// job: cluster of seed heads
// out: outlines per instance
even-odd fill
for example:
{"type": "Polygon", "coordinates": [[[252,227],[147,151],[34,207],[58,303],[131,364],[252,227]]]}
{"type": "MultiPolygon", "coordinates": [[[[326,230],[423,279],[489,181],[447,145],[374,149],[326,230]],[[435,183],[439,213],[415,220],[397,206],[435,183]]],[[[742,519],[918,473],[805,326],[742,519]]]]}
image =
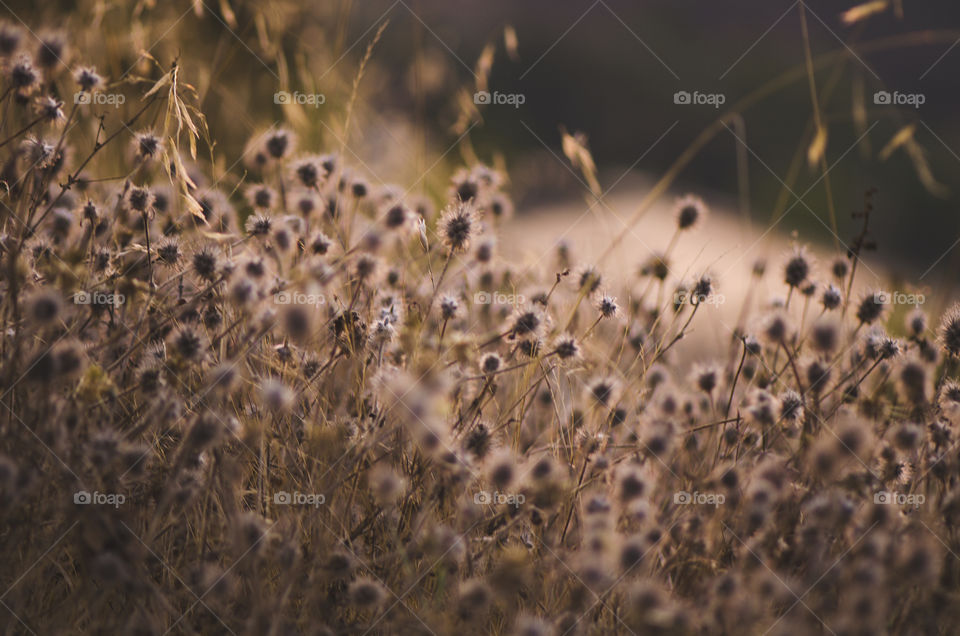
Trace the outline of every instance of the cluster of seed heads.
{"type": "Polygon", "coordinates": [[[74,65],[65,38],[51,34],[30,51],[24,31],[2,23],[0,274],[2,325],[0,480],[4,625],[9,633],[233,633],[796,634],[948,633],[960,617],[955,601],[960,587],[960,383],[960,306],[931,321],[921,307],[899,316],[876,293],[854,294],[856,269],[846,256],[821,269],[804,248],[794,250],[777,267],[753,266],[751,286],[773,290],[771,298],[747,300],[728,346],[708,355],[685,336],[713,318],[703,302],[719,284],[707,271],[685,281],[670,254],[675,241],[696,241],[694,229],[708,222],[705,202],[687,195],[675,205],[676,236],[663,251],[638,260],[634,277],[617,279],[561,243],[552,257],[530,268],[499,255],[497,238],[511,229],[506,176],[482,164],[456,170],[440,198],[373,183],[345,155],[299,140],[293,128],[273,127],[249,140],[243,172],[214,179],[214,167],[184,159],[176,135],[144,128],[135,116],[103,145],[98,116],[84,105],[64,111],[59,95],[100,90],[106,81],[92,66],[74,65]],[[85,504],[82,493],[123,495],[123,505],[85,504]],[[478,299],[523,298],[513,306],[478,299]]]}

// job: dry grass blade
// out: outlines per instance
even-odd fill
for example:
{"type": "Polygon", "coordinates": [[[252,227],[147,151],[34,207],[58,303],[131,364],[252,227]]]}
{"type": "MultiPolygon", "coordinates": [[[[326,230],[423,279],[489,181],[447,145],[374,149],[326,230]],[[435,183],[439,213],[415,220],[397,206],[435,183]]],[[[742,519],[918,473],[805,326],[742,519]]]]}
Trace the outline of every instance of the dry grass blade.
{"type": "Polygon", "coordinates": [[[873,16],[885,12],[890,6],[889,0],[872,0],[851,8],[841,14],[841,18],[844,23],[848,25],[856,24],[873,16]]]}

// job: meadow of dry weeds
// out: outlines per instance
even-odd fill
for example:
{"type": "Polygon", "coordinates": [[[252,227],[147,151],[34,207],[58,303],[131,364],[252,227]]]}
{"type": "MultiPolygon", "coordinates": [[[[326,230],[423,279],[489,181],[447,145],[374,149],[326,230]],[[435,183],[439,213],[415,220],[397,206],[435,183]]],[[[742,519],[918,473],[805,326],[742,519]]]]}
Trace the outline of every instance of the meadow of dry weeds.
{"type": "MultiPolygon", "coordinates": [[[[727,250],[724,234],[710,234],[709,202],[690,194],[657,204],[660,233],[642,231],[656,253],[581,258],[577,230],[522,259],[503,256],[530,248],[528,221],[512,220],[509,172],[464,150],[440,183],[376,184],[346,141],[365,69],[376,63],[375,30],[353,54],[351,75],[325,144],[300,130],[324,95],[278,87],[275,98],[289,119],[257,130],[234,166],[210,137],[194,78],[204,76],[204,59],[141,57],[135,78],[107,77],[117,52],[95,48],[96,33],[70,34],[12,18],[0,25],[0,361],[0,629],[6,634],[845,634],[952,634],[960,621],[960,452],[960,306],[928,314],[925,295],[911,286],[861,288],[876,193],[867,191],[853,216],[861,230],[845,251],[809,250],[796,241],[784,255],[750,261],[730,297],[699,249],[727,250]],[[714,339],[709,348],[691,338],[698,330],[714,339]]],[[[597,177],[583,137],[563,134],[563,151],[591,190],[597,177]]],[[[464,105],[459,131],[471,126],[483,99],[464,105]]],[[[229,3],[197,9],[230,23],[229,3]]],[[[149,8],[137,4],[132,18],[149,24],[149,8]]],[[[613,225],[628,246],[641,239],[613,225]]]]}

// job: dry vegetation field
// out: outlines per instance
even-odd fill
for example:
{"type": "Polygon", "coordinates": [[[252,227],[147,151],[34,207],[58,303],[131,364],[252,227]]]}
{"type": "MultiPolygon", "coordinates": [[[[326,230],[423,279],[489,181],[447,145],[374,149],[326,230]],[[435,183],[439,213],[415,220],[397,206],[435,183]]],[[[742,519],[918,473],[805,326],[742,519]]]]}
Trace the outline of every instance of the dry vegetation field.
{"type": "MultiPolygon", "coordinates": [[[[132,25],[130,38],[149,42],[171,24],[152,17],[153,4],[80,3],[87,29],[23,21],[11,14],[0,26],[0,630],[5,634],[555,634],[956,634],[960,609],[960,312],[946,292],[899,283],[869,251],[876,193],[849,203],[861,233],[841,251],[742,226],[707,200],[657,184],[628,189],[604,202],[515,211],[507,157],[479,157],[462,133],[479,120],[483,101],[462,104],[457,151],[416,160],[441,166],[423,179],[409,178],[401,160],[395,182],[381,183],[350,143],[351,127],[370,121],[361,90],[366,72],[376,74],[381,23],[347,51],[335,109],[314,108],[324,95],[296,87],[304,68],[287,68],[272,97],[284,119],[225,142],[244,152],[227,157],[209,131],[233,122],[205,117],[205,99],[232,88],[217,76],[217,57],[190,57],[196,42],[180,41],[183,56],[135,52],[131,74],[127,36],[103,36],[101,21],[120,11],[132,25]],[[641,198],[664,189],[634,216],[641,198]]],[[[231,25],[256,11],[244,3],[197,3],[183,20],[231,25]]],[[[581,137],[563,134],[564,157],[593,190],[593,159],[581,137]]],[[[523,35],[507,30],[476,65],[480,76],[523,35]]],[[[264,47],[279,26],[268,19],[250,39],[226,38],[231,47],[264,47]]]]}

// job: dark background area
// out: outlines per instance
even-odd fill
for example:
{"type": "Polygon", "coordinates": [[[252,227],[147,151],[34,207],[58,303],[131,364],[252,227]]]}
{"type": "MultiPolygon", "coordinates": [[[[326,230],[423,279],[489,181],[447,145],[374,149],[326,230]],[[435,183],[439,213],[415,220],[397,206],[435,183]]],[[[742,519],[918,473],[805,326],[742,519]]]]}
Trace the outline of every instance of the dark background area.
{"type": "MultiPolygon", "coordinates": [[[[524,94],[527,100],[518,110],[505,106],[484,109],[485,126],[475,134],[479,148],[505,150],[512,161],[521,164],[523,155],[544,156],[541,139],[560,155],[558,126],[585,132],[607,186],[646,152],[636,169],[658,177],[718,114],[758,87],[805,65],[798,3],[791,2],[583,1],[530,0],[523,2],[412,2],[408,4],[430,28],[424,44],[441,49],[464,82],[471,76],[454,55],[471,67],[483,46],[507,24],[515,26],[519,39],[520,61],[510,61],[500,46],[491,77],[491,90],[524,94]],[[676,90],[725,93],[727,100],[719,112],[708,106],[676,106],[672,99],[676,90]],[[653,150],[649,147],[669,129],[653,150]]],[[[835,164],[830,173],[842,241],[848,242],[860,225],[849,214],[862,206],[865,189],[878,187],[874,225],[881,256],[925,271],[960,235],[957,182],[960,175],[957,74],[960,69],[960,46],[950,50],[960,35],[960,6],[955,3],[922,3],[905,1],[903,20],[890,10],[848,27],[839,15],[857,2],[807,2],[807,17],[813,57],[850,48],[860,59],[848,54],[839,62],[839,80],[828,100],[823,89],[838,63],[817,69],[816,77],[828,131],[827,164],[835,164]],[[912,122],[936,179],[951,190],[944,198],[926,191],[911,162],[902,149],[883,162],[878,153],[899,129],[912,122]],[[927,100],[920,108],[876,106],[872,97],[876,90],[922,93],[927,100]],[[860,134],[851,121],[853,93],[859,87],[866,99],[868,125],[878,122],[857,148],[850,150],[860,134]],[[861,52],[862,45],[894,37],[915,38],[915,44],[861,52]]],[[[798,147],[804,152],[811,139],[805,130],[813,111],[805,75],[742,112],[750,151],[749,179],[753,218],[766,225],[798,147]]],[[[681,174],[681,187],[719,195],[734,207],[737,199],[736,139],[724,129],[681,174]]],[[[833,242],[832,234],[802,205],[796,205],[778,228],[784,231],[799,229],[803,237],[833,242]]],[[[822,181],[803,200],[828,224],[826,192],[822,181]]],[[[804,163],[793,192],[803,193],[822,174],[804,163]]],[[[398,64],[407,50],[400,26],[386,42],[398,64]]],[[[375,19],[390,2],[365,4],[357,26],[375,19]]],[[[519,196],[534,201],[557,191],[532,182],[519,196]]],[[[417,25],[404,6],[398,4],[387,14],[417,25]]],[[[956,261],[946,257],[937,268],[956,268],[956,261]]]]}
{"type": "MultiPolygon", "coordinates": [[[[505,159],[520,208],[582,194],[583,187],[561,162],[560,127],[586,133],[605,188],[613,184],[628,167],[652,179],[662,174],[706,127],[739,99],[768,83],[801,72],[741,112],[749,154],[749,196],[752,219],[766,228],[794,156],[810,145],[811,99],[807,82],[798,2],[762,0],[707,3],[689,0],[542,0],[470,2],[463,0],[365,0],[361,2],[233,2],[236,19],[231,27],[217,2],[204,2],[199,16],[187,1],[147,5],[133,18],[107,3],[98,18],[105,38],[117,38],[132,65],[143,48],[166,62],[179,54],[188,77],[193,56],[215,60],[215,78],[196,78],[213,135],[225,156],[239,156],[252,129],[284,116],[271,97],[283,76],[290,87],[309,85],[344,101],[365,48],[384,19],[390,22],[371,59],[362,94],[373,129],[387,130],[387,121],[409,120],[435,157],[456,141],[457,92],[474,90],[473,68],[486,43],[498,42],[489,89],[525,96],[520,108],[503,105],[482,108],[483,122],[468,133],[481,159],[492,161],[498,153],[505,159]],[[724,93],[727,102],[720,108],[673,104],[677,90],[724,93]],[[512,60],[503,48],[504,26],[512,24],[519,38],[519,59],[512,60]],[[417,69],[429,69],[430,90],[418,92],[411,80],[417,69]],[[151,32],[139,36],[132,24],[150,25],[151,32]]],[[[806,3],[813,58],[842,52],[815,72],[829,138],[826,153],[841,239],[847,243],[860,226],[849,214],[862,207],[865,190],[878,187],[873,227],[880,255],[910,274],[923,274],[960,237],[960,126],[957,119],[960,24],[960,4],[903,0],[902,20],[891,8],[858,24],[844,25],[840,13],[859,3],[817,0],[806,3]],[[909,123],[916,126],[915,136],[936,179],[950,190],[939,197],[925,188],[903,148],[884,161],[877,155],[896,133],[909,123]],[[877,89],[925,95],[921,108],[876,106],[872,96],[877,89]],[[869,134],[854,147],[861,134],[851,117],[856,92],[864,95],[869,134]],[[835,89],[826,99],[824,86],[838,72],[835,89]]],[[[695,191],[733,211],[738,206],[737,140],[722,129],[681,174],[675,188],[695,191]]],[[[831,242],[824,181],[804,196],[805,205],[796,205],[776,229],[785,232],[797,229],[804,240],[831,242]]],[[[86,21],[93,19],[95,3],[52,2],[39,5],[18,1],[8,6],[19,17],[69,29],[59,16],[86,21]]],[[[821,172],[803,162],[791,190],[802,194],[820,178],[821,172]]],[[[934,273],[955,277],[960,247],[938,263],[934,273]]],[[[322,111],[307,112],[312,124],[336,111],[335,98],[322,111]]],[[[329,126],[315,125],[318,142],[330,145],[329,126]]],[[[374,135],[364,158],[375,162],[378,146],[374,135]]],[[[463,157],[454,151],[447,158],[453,168],[463,157]]],[[[141,59],[139,70],[151,71],[141,59]]]]}

